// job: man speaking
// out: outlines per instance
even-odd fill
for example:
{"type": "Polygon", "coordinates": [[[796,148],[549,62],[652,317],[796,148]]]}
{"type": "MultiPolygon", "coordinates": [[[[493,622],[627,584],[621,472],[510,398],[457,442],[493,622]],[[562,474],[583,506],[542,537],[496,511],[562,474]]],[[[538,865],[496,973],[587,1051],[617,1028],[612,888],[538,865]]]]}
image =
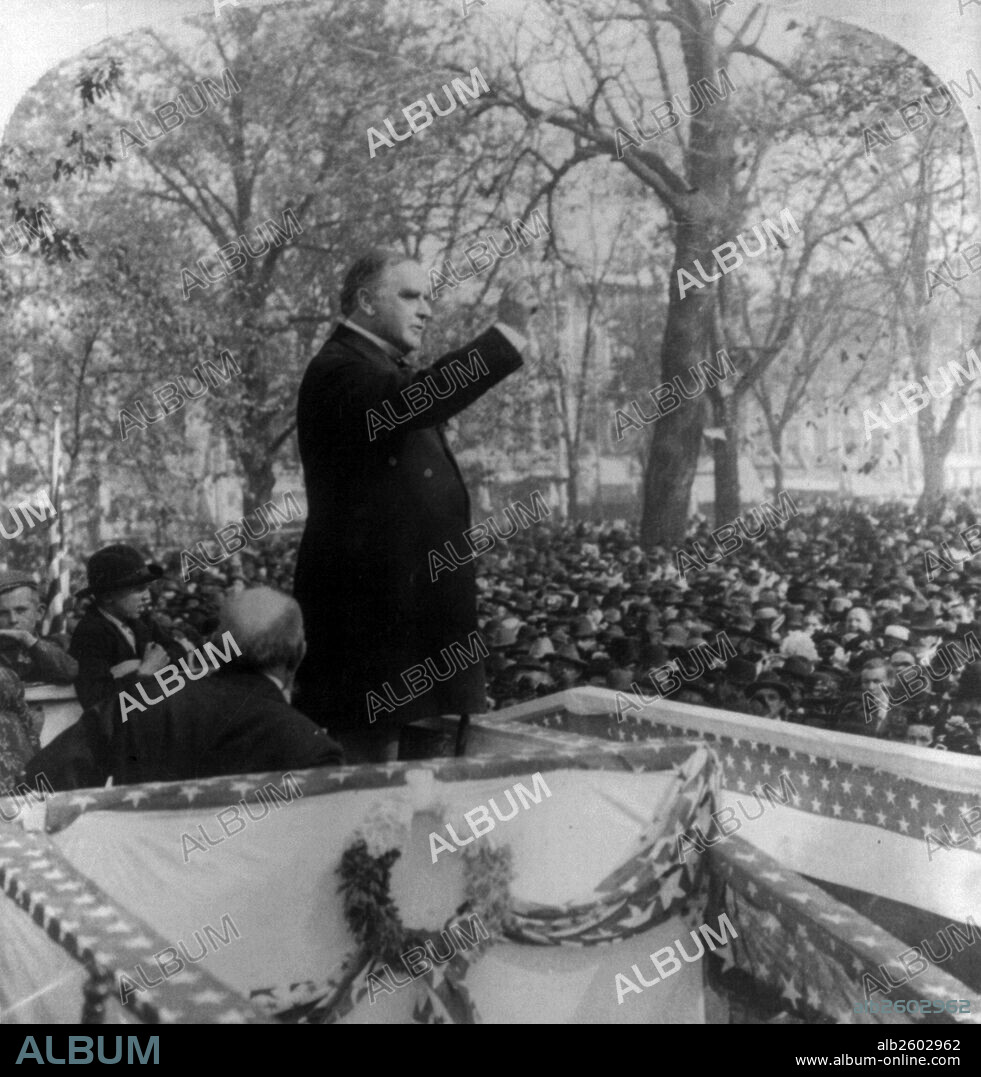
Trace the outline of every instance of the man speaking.
{"type": "Polygon", "coordinates": [[[428,279],[423,267],[400,252],[375,248],[356,261],[346,275],[340,299],[341,322],[305,371],[298,397],[298,438],[308,500],[308,517],[297,560],[294,589],[307,629],[308,652],[298,674],[299,706],[341,741],[349,762],[391,760],[397,757],[400,728],[409,722],[446,713],[464,716],[486,710],[484,671],[477,628],[474,562],[431,578],[429,554],[452,540],[457,549],[471,523],[469,496],[441,426],[519,367],[529,318],[538,305],[532,287],[524,281],[505,288],[494,325],[467,345],[416,371],[403,358],[419,346],[431,309],[427,297],[428,279]]]}

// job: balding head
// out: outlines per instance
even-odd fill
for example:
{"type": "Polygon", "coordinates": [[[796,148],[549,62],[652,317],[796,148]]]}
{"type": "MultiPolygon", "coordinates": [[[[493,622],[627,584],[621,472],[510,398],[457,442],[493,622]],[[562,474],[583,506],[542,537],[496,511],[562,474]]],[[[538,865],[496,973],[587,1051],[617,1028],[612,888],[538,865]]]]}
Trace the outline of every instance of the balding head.
{"type": "Polygon", "coordinates": [[[378,337],[402,355],[420,346],[424,328],[431,315],[429,300],[429,280],[423,267],[413,259],[388,249],[379,249],[370,252],[356,262],[348,273],[342,290],[341,310],[349,322],[378,337]]]}
{"type": "Polygon", "coordinates": [[[220,611],[218,635],[229,632],[241,651],[241,657],[235,664],[259,671],[272,672],[282,670],[291,674],[297,669],[305,652],[305,640],[302,614],[299,605],[292,597],[267,587],[262,586],[226,595],[220,611]]]}
{"type": "Polygon", "coordinates": [[[340,310],[343,316],[349,317],[357,310],[361,301],[360,293],[363,289],[370,293],[376,288],[385,270],[409,260],[404,252],[388,247],[373,247],[361,255],[348,269],[343,282],[340,297],[340,310]]]}

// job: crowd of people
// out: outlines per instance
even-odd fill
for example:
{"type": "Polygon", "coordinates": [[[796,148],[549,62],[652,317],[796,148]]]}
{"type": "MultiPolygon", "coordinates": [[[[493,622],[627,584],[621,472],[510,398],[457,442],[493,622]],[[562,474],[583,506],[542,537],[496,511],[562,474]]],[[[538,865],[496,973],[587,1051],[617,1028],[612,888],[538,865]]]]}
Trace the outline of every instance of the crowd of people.
{"type": "MultiPolygon", "coordinates": [[[[868,505],[819,502],[702,568],[677,554],[712,548],[710,523],[696,518],[683,548],[643,551],[634,528],[624,524],[538,522],[477,558],[478,624],[486,648],[487,710],[495,710],[569,688],[590,685],[615,690],[618,706],[657,697],[959,752],[981,754],[981,565],[968,550],[951,548],[976,517],[968,502],[945,503],[929,514],[902,504],[868,505]]],[[[268,595],[289,594],[298,536],[278,533],[218,567],[181,578],[178,553],[165,554],[157,576],[143,569],[152,551],[131,551],[89,566],[88,586],[76,590],[61,635],[40,637],[44,608],[34,578],[20,572],[0,575],[0,769],[8,782],[39,747],[37,722],[24,705],[23,684],[38,681],[72,684],[87,709],[134,681],[199,648],[221,628],[223,613],[248,592],[261,591],[259,635],[282,631],[283,609],[272,609],[268,595]],[[114,605],[105,596],[119,580],[144,588],[131,607],[114,605]],[[118,635],[133,634],[128,662],[118,635]]],[[[338,745],[328,738],[315,744],[316,757],[340,759],[338,745]]],[[[292,659],[279,668],[277,686],[291,688],[292,659]]]]}
{"type": "MultiPolygon", "coordinates": [[[[572,687],[592,685],[649,698],[653,696],[960,752],[981,754],[981,652],[978,599],[981,588],[981,562],[973,563],[969,550],[950,550],[960,532],[976,521],[968,503],[948,504],[929,514],[898,504],[867,507],[821,502],[703,568],[679,571],[679,550],[642,551],[632,527],[539,523],[483,557],[480,570],[482,629],[491,652],[489,686],[493,706],[500,707],[572,687]]],[[[711,528],[707,521],[695,521],[683,550],[711,550],[711,528]]]]}

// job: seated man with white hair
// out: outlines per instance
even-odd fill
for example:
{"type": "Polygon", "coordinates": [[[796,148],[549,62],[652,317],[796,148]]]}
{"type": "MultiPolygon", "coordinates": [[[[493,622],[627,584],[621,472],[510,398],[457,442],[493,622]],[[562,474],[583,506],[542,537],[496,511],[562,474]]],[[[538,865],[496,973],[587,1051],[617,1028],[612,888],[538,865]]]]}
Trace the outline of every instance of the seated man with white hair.
{"type": "Polygon", "coordinates": [[[56,791],[105,785],[110,776],[115,784],[202,779],[221,775],[306,768],[342,763],[342,749],[328,734],[289,704],[295,673],[306,651],[302,614],[295,599],[265,586],[227,596],[221,611],[218,636],[235,642],[224,651],[231,659],[202,680],[189,680],[168,696],[162,690],[150,705],[123,713],[121,694],[84,712],[80,720],[36,754],[25,769],[28,783],[43,773],[56,791]]]}

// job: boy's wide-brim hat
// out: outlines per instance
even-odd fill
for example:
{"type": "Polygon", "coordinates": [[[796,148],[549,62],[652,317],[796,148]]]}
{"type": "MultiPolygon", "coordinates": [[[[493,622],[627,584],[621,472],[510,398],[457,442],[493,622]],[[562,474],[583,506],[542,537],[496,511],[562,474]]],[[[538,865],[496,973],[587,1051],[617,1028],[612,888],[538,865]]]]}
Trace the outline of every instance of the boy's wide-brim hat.
{"type": "Polygon", "coordinates": [[[92,554],[87,564],[88,585],[78,592],[78,597],[83,598],[150,583],[164,575],[161,565],[145,562],[142,556],[135,548],[121,544],[107,547],[92,554]]]}

